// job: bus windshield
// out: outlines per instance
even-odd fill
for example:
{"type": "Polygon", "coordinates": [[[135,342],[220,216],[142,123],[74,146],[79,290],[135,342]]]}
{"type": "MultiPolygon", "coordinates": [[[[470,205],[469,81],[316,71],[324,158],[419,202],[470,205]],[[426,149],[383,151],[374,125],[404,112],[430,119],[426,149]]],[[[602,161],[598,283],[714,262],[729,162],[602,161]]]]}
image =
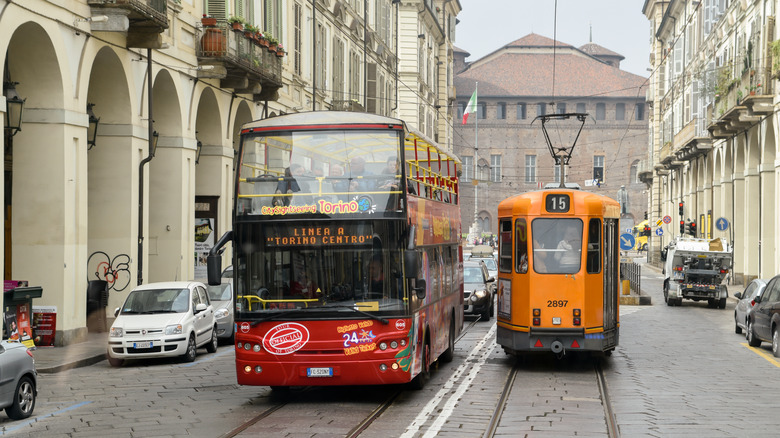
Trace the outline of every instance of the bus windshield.
{"type": "Polygon", "coordinates": [[[250,133],[243,136],[242,155],[240,161],[237,215],[286,215],[299,213],[346,214],[351,213],[360,214],[399,210],[399,199],[402,172],[400,154],[402,131],[388,130],[335,130],[291,131],[287,130],[270,133],[250,133]]]}
{"type": "Polygon", "coordinates": [[[259,247],[247,248],[252,252],[238,251],[238,270],[236,274],[237,320],[264,319],[280,313],[304,315],[309,319],[329,309],[342,313],[356,310],[387,315],[397,315],[406,313],[407,305],[403,283],[400,246],[402,224],[395,221],[352,221],[314,224],[269,223],[240,225],[247,234],[259,234],[257,241],[262,243],[259,247]]]}

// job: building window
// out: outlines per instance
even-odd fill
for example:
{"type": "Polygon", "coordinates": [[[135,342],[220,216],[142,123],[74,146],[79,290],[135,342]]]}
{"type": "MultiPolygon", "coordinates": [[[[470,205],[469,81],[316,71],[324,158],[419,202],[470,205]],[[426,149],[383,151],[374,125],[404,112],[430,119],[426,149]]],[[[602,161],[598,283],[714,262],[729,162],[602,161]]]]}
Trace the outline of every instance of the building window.
{"type": "Polygon", "coordinates": [[[632,183],[637,183],[641,182],[638,179],[637,174],[639,162],[640,161],[636,160],[631,164],[630,170],[629,181],[632,183]]]}
{"type": "Polygon", "coordinates": [[[332,89],[333,100],[338,101],[344,100],[344,73],[345,69],[344,64],[345,64],[344,57],[344,42],[337,38],[333,38],[333,79],[332,89]]]}
{"type": "Polygon", "coordinates": [[[616,109],[615,120],[616,120],[620,121],[625,120],[625,104],[623,103],[617,103],[616,105],[616,109]]]}
{"type": "Polygon", "coordinates": [[[635,105],[635,120],[644,120],[644,109],[645,109],[644,105],[645,104],[639,103],[635,105]]]}
{"type": "Polygon", "coordinates": [[[521,102],[522,103],[517,103],[517,118],[518,120],[522,120],[526,119],[526,104],[521,102]]]}
{"type": "Polygon", "coordinates": [[[601,183],[604,181],[604,156],[600,155],[595,155],[593,163],[593,179],[601,183]]]}
{"type": "Polygon", "coordinates": [[[546,114],[546,103],[538,103],[537,106],[537,116],[541,116],[546,114]]]}
{"type": "Polygon", "coordinates": [[[496,118],[500,120],[506,119],[506,103],[502,102],[497,103],[496,112],[497,110],[496,118]]]}
{"type": "MultiPolygon", "coordinates": [[[[560,169],[560,165],[556,165],[558,164],[554,165],[554,180],[556,183],[560,183],[561,174],[560,169]]],[[[566,176],[568,176],[568,172],[567,171],[566,176]]]]}
{"type": "Polygon", "coordinates": [[[586,111],[586,104],[584,103],[577,103],[576,108],[576,112],[579,113],[585,113],[586,111]]]}
{"type": "Polygon", "coordinates": [[[469,156],[464,156],[462,164],[462,172],[461,179],[464,181],[471,181],[473,176],[474,166],[473,157],[469,156]]]}
{"type": "Polygon", "coordinates": [[[293,73],[300,76],[302,71],[301,61],[302,39],[302,8],[300,4],[296,3],[294,5],[294,25],[293,48],[293,73]]]}
{"type": "Polygon", "coordinates": [[[525,155],[525,183],[531,183],[536,182],[536,155],[525,155]]]}
{"type": "Polygon", "coordinates": [[[558,114],[562,114],[566,113],[566,103],[557,103],[556,111],[558,114]]]}
{"type": "Polygon", "coordinates": [[[501,155],[491,155],[490,160],[491,158],[490,171],[490,182],[501,182],[501,155]]]}
{"type": "Polygon", "coordinates": [[[486,103],[478,103],[477,106],[477,115],[478,119],[486,119],[486,103]]]}
{"type": "Polygon", "coordinates": [[[606,116],[606,108],[604,103],[597,103],[596,106],[596,120],[605,120],[606,116]]]}

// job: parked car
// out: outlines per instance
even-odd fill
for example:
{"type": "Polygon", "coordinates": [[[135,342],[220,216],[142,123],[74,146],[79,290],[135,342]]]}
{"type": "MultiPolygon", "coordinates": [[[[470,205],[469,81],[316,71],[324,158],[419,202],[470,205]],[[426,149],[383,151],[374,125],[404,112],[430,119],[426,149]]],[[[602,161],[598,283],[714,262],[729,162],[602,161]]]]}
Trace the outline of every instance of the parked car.
{"type": "Polygon", "coordinates": [[[34,410],[37,394],[37,375],[33,355],[27,346],[18,342],[2,341],[0,345],[0,408],[4,408],[9,418],[16,420],[29,417],[34,410]]]}
{"type": "Polygon", "coordinates": [[[206,287],[203,283],[191,281],[187,282],[174,282],[152,283],[136,287],[128,296],[121,308],[117,308],[115,312],[116,319],[109,332],[108,349],[108,361],[113,366],[121,366],[125,359],[135,359],[179,356],[185,361],[191,362],[195,360],[197,347],[205,347],[209,353],[216,352],[218,344],[216,323],[214,313],[206,287]]]}
{"type": "Polygon", "coordinates": [[[755,301],[756,297],[760,296],[764,290],[768,280],[764,279],[755,279],[747,286],[743,292],[734,293],[734,296],[739,300],[735,308],[734,318],[735,320],[735,333],[740,334],[745,330],[747,330],[749,314],[756,303],[755,301]]]}
{"type": "MultiPolygon", "coordinates": [[[[467,260],[480,260],[485,262],[489,275],[495,279],[498,278],[498,271],[497,262],[492,247],[487,245],[477,245],[472,250],[467,260]]],[[[495,281],[492,285],[492,292],[495,293],[497,289],[495,281]]]]}
{"type": "Polygon", "coordinates": [[[780,275],[772,278],[767,284],[762,294],[755,298],[755,304],[748,316],[747,339],[750,346],[757,347],[763,342],[772,342],[772,351],[775,357],[780,357],[780,275]]]}
{"type": "Polygon", "coordinates": [[[214,313],[217,329],[217,337],[221,340],[228,340],[231,344],[234,339],[235,330],[234,317],[232,277],[228,282],[223,279],[223,283],[215,286],[207,285],[207,289],[209,297],[214,308],[214,313]]]}
{"type": "Polygon", "coordinates": [[[490,276],[484,262],[480,260],[468,260],[463,263],[464,287],[464,313],[481,315],[481,319],[487,321],[494,315],[494,304],[493,295],[491,292],[495,278],[490,276]]]}

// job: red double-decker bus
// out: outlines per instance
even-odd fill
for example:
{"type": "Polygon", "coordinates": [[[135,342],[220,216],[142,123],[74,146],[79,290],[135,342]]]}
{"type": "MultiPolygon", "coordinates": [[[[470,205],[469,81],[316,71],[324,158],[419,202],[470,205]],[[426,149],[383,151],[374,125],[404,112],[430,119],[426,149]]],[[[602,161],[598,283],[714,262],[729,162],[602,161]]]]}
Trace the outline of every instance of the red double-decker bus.
{"type": "Polygon", "coordinates": [[[461,228],[458,200],[457,160],[417,133],[409,131],[401,120],[364,113],[322,111],[285,115],[250,123],[242,127],[232,231],[226,233],[209,253],[209,283],[219,284],[223,246],[232,242],[236,330],[236,365],[238,384],[275,386],[392,384],[410,382],[421,388],[429,377],[432,362],[452,360],[455,340],[463,326],[463,296],[461,228]]]}

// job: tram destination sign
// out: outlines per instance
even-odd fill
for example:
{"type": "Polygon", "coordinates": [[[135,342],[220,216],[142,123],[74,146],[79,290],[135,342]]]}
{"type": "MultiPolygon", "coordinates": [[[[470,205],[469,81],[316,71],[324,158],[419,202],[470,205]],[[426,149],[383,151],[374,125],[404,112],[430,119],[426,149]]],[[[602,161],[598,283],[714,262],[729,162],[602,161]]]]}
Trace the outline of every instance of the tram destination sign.
{"type": "Polygon", "coordinates": [[[340,224],[324,224],[322,225],[292,226],[275,226],[266,228],[265,244],[267,248],[284,247],[323,246],[360,246],[372,244],[373,235],[371,228],[364,225],[360,226],[340,224]]]}
{"type": "Polygon", "coordinates": [[[569,195],[563,194],[548,194],[545,199],[546,211],[552,213],[565,213],[569,211],[570,207],[570,199],[569,195]]]}

